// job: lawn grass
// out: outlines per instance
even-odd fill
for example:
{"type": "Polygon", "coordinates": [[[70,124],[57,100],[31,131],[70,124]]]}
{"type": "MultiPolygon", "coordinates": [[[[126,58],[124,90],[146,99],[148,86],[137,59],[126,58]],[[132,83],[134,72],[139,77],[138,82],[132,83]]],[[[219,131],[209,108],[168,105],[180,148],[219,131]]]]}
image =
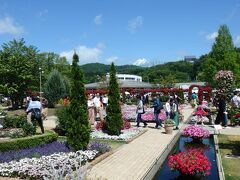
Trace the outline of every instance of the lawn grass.
{"type": "Polygon", "coordinates": [[[219,135],[218,137],[219,141],[219,145],[222,161],[222,163],[225,175],[225,179],[228,180],[239,180],[240,178],[240,167],[239,169],[240,162],[240,158],[226,158],[225,155],[227,154],[240,155],[240,136],[234,135],[219,135]]]}
{"type": "MultiPolygon", "coordinates": [[[[123,141],[109,140],[98,140],[92,139],[89,141],[96,141],[108,143],[111,147],[113,151],[116,150],[116,149],[124,144],[125,144],[127,143],[123,141]]],[[[66,141],[67,140],[66,136],[59,136],[58,139],[58,141],[66,141]]]]}

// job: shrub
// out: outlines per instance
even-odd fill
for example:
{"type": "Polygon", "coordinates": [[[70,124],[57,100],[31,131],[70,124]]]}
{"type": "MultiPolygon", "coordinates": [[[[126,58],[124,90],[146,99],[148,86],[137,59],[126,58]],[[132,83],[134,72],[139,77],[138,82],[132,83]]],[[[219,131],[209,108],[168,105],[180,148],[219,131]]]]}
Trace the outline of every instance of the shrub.
{"type": "Polygon", "coordinates": [[[22,128],[24,132],[24,136],[32,135],[36,134],[36,122],[31,122],[34,124],[31,124],[27,122],[27,118],[26,115],[21,115],[23,116],[7,116],[3,126],[5,128],[22,128]]]}
{"type": "Polygon", "coordinates": [[[5,121],[4,122],[3,127],[6,128],[20,128],[27,122],[27,118],[26,115],[24,116],[7,116],[5,121]]]}
{"type": "Polygon", "coordinates": [[[63,108],[57,109],[56,114],[58,118],[57,123],[58,123],[56,128],[55,129],[59,135],[66,135],[67,131],[67,125],[69,113],[68,115],[68,110],[67,108],[69,107],[65,107],[63,108]]]}
{"type": "Polygon", "coordinates": [[[1,141],[0,142],[0,152],[12,150],[16,150],[20,149],[27,148],[39,145],[42,145],[51,142],[56,141],[58,136],[54,133],[53,132],[49,132],[41,135],[37,135],[29,137],[20,138],[7,140],[1,141]]]}
{"type": "Polygon", "coordinates": [[[88,150],[96,150],[101,154],[103,154],[110,151],[111,149],[110,145],[107,143],[97,141],[94,141],[90,142],[88,146],[88,150]]]}

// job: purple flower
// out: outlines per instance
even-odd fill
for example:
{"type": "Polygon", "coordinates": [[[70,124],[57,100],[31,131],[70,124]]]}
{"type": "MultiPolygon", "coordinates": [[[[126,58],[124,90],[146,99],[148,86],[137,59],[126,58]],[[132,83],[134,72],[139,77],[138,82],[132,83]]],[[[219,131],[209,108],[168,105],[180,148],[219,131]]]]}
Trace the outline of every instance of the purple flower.
{"type": "Polygon", "coordinates": [[[40,157],[44,155],[46,156],[49,155],[60,152],[68,152],[72,151],[66,146],[66,143],[55,141],[51,143],[50,143],[40,146],[33,147],[19,150],[15,150],[4,152],[0,152],[0,163],[7,162],[9,162],[13,160],[19,160],[26,157],[30,158],[35,157],[40,157]]]}

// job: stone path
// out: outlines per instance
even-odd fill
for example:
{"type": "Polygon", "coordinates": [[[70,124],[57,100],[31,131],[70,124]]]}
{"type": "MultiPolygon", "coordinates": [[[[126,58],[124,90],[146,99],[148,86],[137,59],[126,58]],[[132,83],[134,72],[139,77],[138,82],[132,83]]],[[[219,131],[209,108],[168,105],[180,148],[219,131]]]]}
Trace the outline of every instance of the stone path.
{"type": "MultiPolygon", "coordinates": [[[[155,124],[153,124],[148,127],[148,131],[130,143],[125,145],[121,146],[118,151],[111,155],[94,166],[90,171],[88,179],[98,179],[121,180],[132,180],[143,179],[151,166],[153,165],[160,156],[168,145],[172,140],[179,130],[174,131],[172,135],[165,134],[163,129],[159,130],[153,128],[155,124]]],[[[186,121],[191,114],[193,110],[192,108],[187,108],[183,110],[184,120],[186,121]]],[[[181,128],[183,124],[180,124],[181,128]]]]}

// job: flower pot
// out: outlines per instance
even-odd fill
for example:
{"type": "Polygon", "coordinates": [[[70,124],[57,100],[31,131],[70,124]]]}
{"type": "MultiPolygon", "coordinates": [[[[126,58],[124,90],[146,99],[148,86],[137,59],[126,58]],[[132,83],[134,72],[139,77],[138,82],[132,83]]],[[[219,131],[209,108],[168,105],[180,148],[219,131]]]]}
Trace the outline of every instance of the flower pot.
{"type": "Polygon", "coordinates": [[[173,131],[173,127],[175,126],[171,125],[166,125],[164,126],[166,134],[172,134],[173,131]]]}

